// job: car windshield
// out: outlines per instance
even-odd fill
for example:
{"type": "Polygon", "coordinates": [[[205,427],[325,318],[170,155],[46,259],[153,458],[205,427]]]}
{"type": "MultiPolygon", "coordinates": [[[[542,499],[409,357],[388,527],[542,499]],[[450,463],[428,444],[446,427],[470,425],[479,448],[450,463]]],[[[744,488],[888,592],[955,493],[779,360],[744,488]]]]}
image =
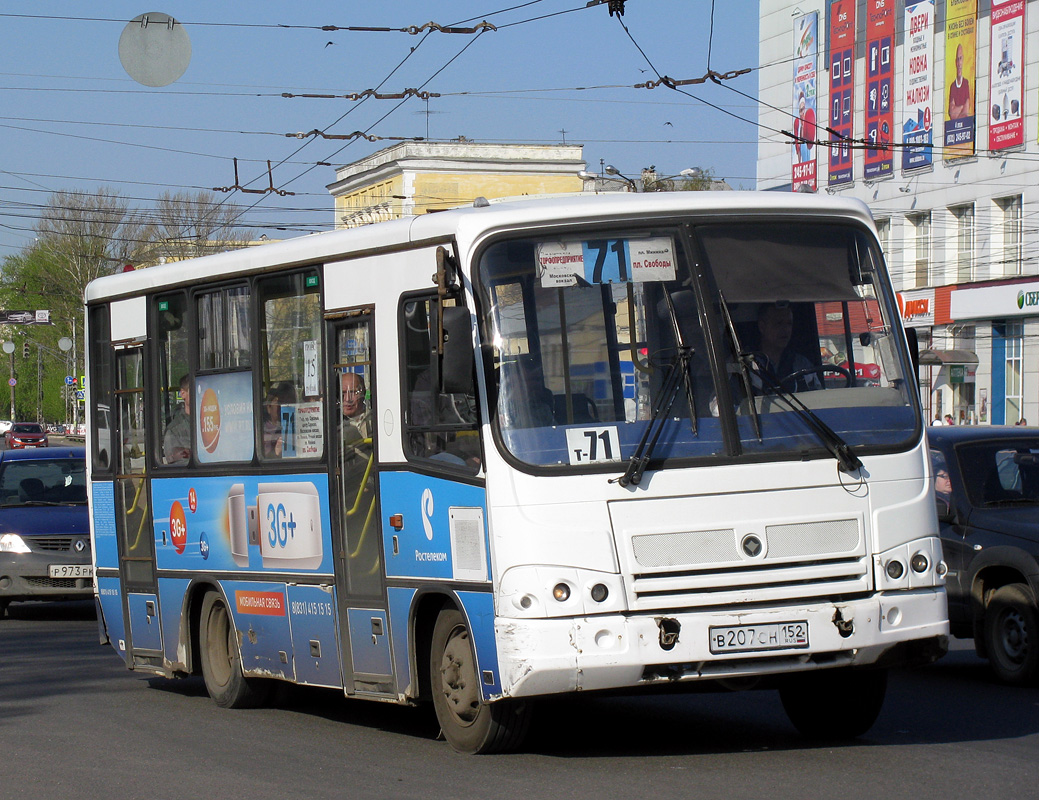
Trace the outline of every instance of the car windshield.
{"type": "Polygon", "coordinates": [[[33,433],[38,434],[43,433],[42,425],[35,423],[15,423],[11,428],[12,433],[33,433]]]}
{"type": "Polygon", "coordinates": [[[0,467],[0,506],[41,504],[86,504],[86,476],[84,459],[61,458],[57,459],[17,459],[4,462],[0,467]]]}
{"type": "Polygon", "coordinates": [[[975,506],[995,506],[1019,504],[1039,504],[1039,438],[1023,437],[1019,439],[960,444],[956,449],[956,456],[970,502],[975,506]]]}
{"type": "Polygon", "coordinates": [[[493,346],[492,406],[502,446],[518,461],[534,466],[596,466],[643,456],[656,460],[734,457],[767,453],[788,457],[818,457],[908,444],[917,430],[916,405],[908,382],[904,340],[892,321],[897,312],[883,286],[881,258],[873,240],[862,230],[846,223],[753,222],[675,225],[636,229],[622,228],[499,241],[483,250],[476,269],[484,336],[493,346]]]}

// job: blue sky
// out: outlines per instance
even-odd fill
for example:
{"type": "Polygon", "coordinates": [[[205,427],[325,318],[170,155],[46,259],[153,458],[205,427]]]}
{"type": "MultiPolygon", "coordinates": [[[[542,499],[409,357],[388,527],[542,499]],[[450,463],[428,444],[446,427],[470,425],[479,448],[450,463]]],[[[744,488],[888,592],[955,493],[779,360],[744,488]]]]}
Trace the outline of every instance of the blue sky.
{"type": "Polygon", "coordinates": [[[586,8],[584,0],[394,0],[390,2],[204,2],[192,0],[76,2],[69,0],[0,3],[0,259],[31,243],[33,224],[50,191],[114,187],[135,206],[147,209],[164,189],[191,191],[233,185],[233,158],[238,157],[241,182],[264,188],[267,159],[274,164],[274,186],[296,195],[235,195],[230,200],[252,207],[243,223],[276,239],[332,226],[332,200],[325,187],[335,179],[334,167],[357,160],[393,142],[287,138],[284,134],[320,130],[333,134],[365,133],[385,137],[418,137],[470,139],[483,142],[583,144],[589,170],[598,171],[601,160],[634,177],[651,164],[664,175],[692,166],[709,168],[738,188],[753,188],[757,136],[755,103],[727,87],[756,97],[756,71],[719,85],[689,85],[682,90],[632,88],[663,75],[682,80],[757,66],[758,0],[626,0],[623,27],[604,4],[586,8]],[[177,83],[150,89],[129,79],[120,62],[117,42],[128,20],[152,10],[169,14],[182,23],[193,48],[190,65],[177,83]],[[489,22],[499,28],[480,35],[320,30],[324,26],[406,28],[432,22],[445,26],[489,22]],[[348,94],[376,88],[384,94],[417,87],[443,95],[427,101],[283,98],[282,93],[348,94]]]}

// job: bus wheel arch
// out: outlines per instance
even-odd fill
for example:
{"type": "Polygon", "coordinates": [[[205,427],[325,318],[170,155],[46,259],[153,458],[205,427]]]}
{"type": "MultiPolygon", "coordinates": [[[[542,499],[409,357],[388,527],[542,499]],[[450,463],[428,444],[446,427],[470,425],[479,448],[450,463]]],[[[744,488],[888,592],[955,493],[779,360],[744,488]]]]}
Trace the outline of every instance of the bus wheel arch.
{"type": "Polygon", "coordinates": [[[445,739],[459,752],[474,754],[507,752],[520,746],[529,728],[531,714],[529,704],[514,700],[501,700],[491,703],[483,703],[474,647],[468,622],[462,612],[452,604],[442,606],[434,624],[428,661],[429,678],[436,715],[445,739]]]}
{"type": "Polygon", "coordinates": [[[260,706],[265,702],[270,690],[270,682],[254,678],[246,678],[242,669],[241,658],[234,621],[223,595],[217,591],[210,591],[204,595],[200,609],[198,633],[201,668],[207,691],[217,705],[226,708],[252,708],[260,706]]]}

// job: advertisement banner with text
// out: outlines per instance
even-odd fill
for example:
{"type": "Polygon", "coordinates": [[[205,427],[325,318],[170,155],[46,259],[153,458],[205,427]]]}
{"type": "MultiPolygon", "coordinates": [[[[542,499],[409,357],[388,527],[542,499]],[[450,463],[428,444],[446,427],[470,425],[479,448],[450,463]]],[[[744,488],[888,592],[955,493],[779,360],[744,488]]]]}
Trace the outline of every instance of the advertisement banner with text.
{"type": "Polygon", "coordinates": [[[935,15],[935,0],[924,0],[906,5],[904,19],[906,35],[903,50],[904,99],[902,131],[902,140],[905,146],[902,152],[902,170],[907,171],[932,166],[932,145],[933,141],[932,98],[933,30],[935,15]]]}
{"type": "Polygon", "coordinates": [[[864,179],[875,179],[892,176],[893,172],[893,159],[889,146],[892,141],[894,88],[895,4],[892,0],[867,0],[866,39],[865,137],[867,142],[864,160],[864,179]]]}
{"type": "Polygon", "coordinates": [[[792,191],[815,191],[817,187],[816,163],[817,116],[817,89],[818,13],[813,12],[799,17],[794,24],[794,42],[795,48],[793,94],[794,123],[793,128],[794,139],[793,150],[792,191]]]}
{"type": "Polygon", "coordinates": [[[829,185],[839,185],[849,183],[853,180],[853,152],[850,141],[854,133],[854,114],[853,110],[854,94],[855,35],[856,0],[832,0],[830,11],[829,49],[830,57],[830,138],[828,180],[829,185]]]}
{"type": "Polygon", "coordinates": [[[946,106],[944,117],[944,158],[951,159],[972,155],[975,151],[975,100],[977,0],[947,0],[946,12],[945,63],[946,106]]]}
{"type": "Polygon", "coordinates": [[[1025,27],[1025,0],[992,0],[991,13],[990,71],[989,150],[997,150],[1024,145],[1023,71],[1025,27]]]}

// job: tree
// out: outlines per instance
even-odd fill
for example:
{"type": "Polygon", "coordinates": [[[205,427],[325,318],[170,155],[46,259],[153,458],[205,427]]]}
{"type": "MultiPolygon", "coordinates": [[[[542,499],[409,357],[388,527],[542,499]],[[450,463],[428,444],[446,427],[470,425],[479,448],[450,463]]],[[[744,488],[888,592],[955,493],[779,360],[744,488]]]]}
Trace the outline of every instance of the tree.
{"type": "MultiPolygon", "coordinates": [[[[6,310],[50,310],[53,326],[0,326],[0,338],[43,346],[32,350],[31,364],[19,357],[17,363],[16,415],[21,419],[63,419],[64,393],[60,390],[68,370],[60,359],[45,357],[49,350],[57,352],[57,340],[64,335],[77,341],[72,376],[83,374],[83,298],[86,285],[96,278],[123,270],[125,265],[146,266],[161,259],[174,260],[245,246],[252,238],[252,233],[235,228],[238,209],[217,203],[210,192],[163,194],[150,216],[134,208],[114,190],[103,186],[95,192],[59,191],[52,194],[36,226],[37,241],[17,255],[6,257],[0,267],[0,303],[6,310]],[[44,388],[42,403],[39,399],[39,385],[44,388]]],[[[7,406],[0,392],[0,409],[7,406]]]]}
{"type": "Polygon", "coordinates": [[[218,203],[213,192],[201,191],[193,195],[185,192],[171,193],[167,191],[160,196],[154,222],[149,231],[150,237],[155,244],[154,257],[170,261],[181,260],[248,246],[255,238],[254,232],[237,228],[237,221],[242,212],[236,205],[218,203]]]}

